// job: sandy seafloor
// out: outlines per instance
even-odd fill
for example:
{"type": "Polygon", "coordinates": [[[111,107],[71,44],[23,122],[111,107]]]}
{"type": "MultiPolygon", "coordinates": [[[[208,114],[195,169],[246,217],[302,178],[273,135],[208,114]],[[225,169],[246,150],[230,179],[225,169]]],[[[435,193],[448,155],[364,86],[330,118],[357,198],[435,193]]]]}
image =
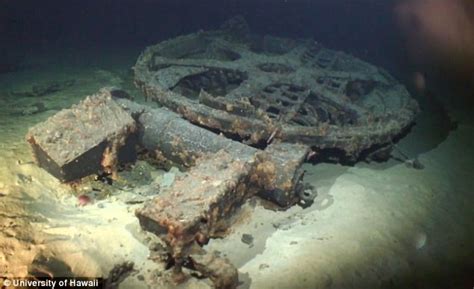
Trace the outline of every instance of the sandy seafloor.
{"type": "MultiPolygon", "coordinates": [[[[313,205],[306,209],[296,206],[281,212],[266,210],[254,199],[242,209],[242,217],[226,238],[211,241],[207,248],[219,251],[238,266],[242,288],[473,288],[474,270],[474,120],[467,114],[448,108],[449,113],[458,123],[456,130],[446,131],[446,122],[437,109],[430,108],[421,114],[415,127],[398,145],[411,157],[417,156],[425,168],[419,171],[395,160],[382,163],[359,163],[353,166],[334,164],[305,164],[305,180],[317,189],[318,195],[313,205]],[[242,234],[251,234],[254,238],[252,246],[241,242],[242,234]]],[[[156,238],[152,235],[141,231],[133,211],[141,204],[128,204],[120,191],[84,207],[77,206],[77,198],[68,186],[60,184],[55,178],[33,164],[29,148],[24,138],[28,128],[105,86],[119,86],[125,88],[140,101],[144,99],[133,87],[130,69],[141,49],[78,50],[48,51],[26,57],[23,70],[0,75],[0,274],[9,277],[40,273],[58,276],[106,276],[115,265],[134,262],[134,270],[120,283],[119,288],[174,288],[162,284],[163,265],[149,261],[149,246],[156,238]],[[74,84],[58,92],[39,97],[17,97],[10,92],[28,90],[32,85],[74,79],[74,84]],[[31,106],[39,102],[43,103],[46,111],[30,114],[31,106]]],[[[210,288],[209,282],[193,280],[178,288],[210,288]]],[[[153,183],[159,185],[164,179],[164,172],[156,170],[149,173],[153,183]]]]}

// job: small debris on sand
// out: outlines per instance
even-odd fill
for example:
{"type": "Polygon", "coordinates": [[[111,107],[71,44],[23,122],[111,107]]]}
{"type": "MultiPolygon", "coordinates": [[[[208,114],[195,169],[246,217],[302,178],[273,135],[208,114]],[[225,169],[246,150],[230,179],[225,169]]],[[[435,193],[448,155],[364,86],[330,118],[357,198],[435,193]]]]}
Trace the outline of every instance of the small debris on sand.
{"type": "Polygon", "coordinates": [[[87,205],[91,203],[92,201],[92,199],[88,196],[84,194],[83,194],[79,196],[78,197],[78,206],[82,207],[87,205]]]}
{"type": "Polygon", "coordinates": [[[248,234],[242,234],[242,236],[241,241],[246,244],[250,246],[254,245],[253,244],[253,241],[254,239],[252,235],[248,234]]]}

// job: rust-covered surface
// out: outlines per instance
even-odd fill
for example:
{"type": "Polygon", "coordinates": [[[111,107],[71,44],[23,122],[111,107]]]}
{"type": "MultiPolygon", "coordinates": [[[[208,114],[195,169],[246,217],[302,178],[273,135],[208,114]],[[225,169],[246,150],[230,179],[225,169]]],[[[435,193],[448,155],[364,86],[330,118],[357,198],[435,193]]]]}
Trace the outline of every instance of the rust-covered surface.
{"type": "MultiPolygon", "coordinates": [[[[176,181],[172,187],[158,196],[136,212],[143,228],[158,235],[166,244],[175,265],[176,274],[182,274],[180,268],[188,262],[191,255],[211,238],[222,236],[230,226],[234,215],[246,200],[257,193],[281,206],[287,206],[295,203],[299,197],[296,192],[300,190],[302,174],[301,165],[307,155],[308,147],[303,145],[285,144],[273,144],[264,151],[250,150],[239,156],[224,150],[204,156],[198,160],[197,165],[191,168],[186,175],[176,181]]],[[[209,257],[199,257],[201,265],[194,264],[195,268],[212,279],[217,288],[234,288],[228,284],[228,280],[236,280],[232,272],[237,271],[226,261],[209,257]],[[215,267],[205,267],[207,263],[220,263],[228,265],[221,268],[215,267]]]]}
{"type": "Polygon", "coordinates": [[[245,200],[256,193],[256,189],[251,183],[251,177],[256,166],[255,155],[236,158],[223,150],[215,154],[204,157],[183,177],[175,181],[172,187],[147,203],[140,209],[136,213],[141,225],[145,229],[158,235],[167,245],[175,264],[175,268],[180,268],[191,254],[196,253],[192,250],[197,246],[206,244],[209,238],[221,236],[229,227],[231,218],[245,200]]]}
{"type": "Polygon", "coordinates": [[[301,167],[304,162],[309,151],[309,147],[304,145],[285,143],[276,143],[268,146],[265,150],[265,154],[260,154],[259,157],[261,161],[257,166],[256,173],[253,177],[253,182],[258,184],[259,188],[259,196],[275,203],[282,207],[287,207],[300,201],[303,190],[303,176],[304,172],[301,167]]]}
{"type": "Polygon", "coordinates": [[[186,168],[192,167],[195,163],[196,159],[206,154],[215,153],[223,149],[235,156],[252,155],[258,151],[257,149],[244,144],[240,142],[234,141],[224,136],[192,124],[188,121],[184,119],[178,114],[166,109],[156,108],[150,108],[144,105],[139,104],[126,99],[116,100],[126,111],[135,116],[136,121],[140,124],[139,135],[139,143],[155,157],[162,157],[172,162],[176,165],[186,168]]]}
{"type": "Polygon", "coordinates": [[[116,103],[108,90],[102,90],[95,94],[87,97],[77,105],[73,105],[70,109],[64,109],[45,121],[36,125],[29,130],[26,139],[30,144],[37,164],[62,181],[71,181],[102,171],[114,174],[119,163],[135,161],[136,129],[136,124],[133,118],[116,103]]]}
{"type": "Polygon", "coordinates": [[[213,282],[215,289],[230,289],[238,287],[238,270],[225,258],[220,257],[215,253],[202,253],[200,254],[194,254],[190,256],[190,260],[194,269],[198,271],[205,277],[209,278],[213,282]]]}
{"type": "Polygon", "coordinates": [[[217,31],[204,31],[171,39],[149,47],[142,53],[134,67],[136,83],[148,98],[155,100],[194,123],[224,132],[238,135],[247,142],[255,144],[275,138],[284,142],[301,143],[320,149],[340,149],[349,157],[356,158],[363,151],[372,147],[387,144],[413,122],[418,109],[416,101],[412,99],[404,86],[382,69],[342,52],[331,50],[311,40],[297,40],[249,34],[243,18],[234,18],[217,31]]]}
{"type": "Polygon", "coordinates": [[[38,164],[62,180],[72,180],[102,171],[112,174],[118,165],[128,158],[135,157],[135,144],[155,153],[147,156],[163,157],[187,169],[186,173],[174,181],[171,187],[165,189],[156,197],[147,202],[136,214],[143,228],[154,233],[164,241],[173,263],[175,275],[183,275],[181,267],[190,267],[212,280],[216,288],[233,288],[237,287],[238,273],[230,262],[211,253],[204,252],[201,247],[211,238],[220,237],[228,230],[234,217],[243,203],[252,196],[258,195],[283,207],[293,205],[301,199],[302,181],[303,172],[300,167],[308,155],[309,147],[303,144],[272,142],[262,150],[230,139],[188,122],[176,113],[161,108],[153,109],[122,98],[113,98],[114,95],[123,95],[119,90],[102,89],[99,93],[88,97],[70,109],[63,110],[44,122],[30,129],[27,138],[32,145],[38,164]]]}
{"type": "Polygon", "coordinates": [[[247,198],[257,192],[250,185],[251,170],[255,167],[254,155],[249,158],[235,159],[228,152],[222,151],[217,154],[205,157],[184,176],[176,180],[173,186],[148,203],[141,209],[136,212],[142,226],[148,230],[164,238],[167,244],[173,247],[173,253],[175,258],[189,255],[189,244],[196,242],[204,243],[207,238],[220,236],[228,227],[229,218],[247,198]]]}
{"type": "Polygon", "coordinates": [[[124,109],[136,117],[136,121],[140,124],[139,135],[139,143],[150,152],[152,157],[170,159],[174,164],[187,168],[192,167],[198,158],[224,150],[234,158],[247,159],[259,152],[259,160],[261,160],[259,175],[252,176],[259,185],[258,195],[277,204],[282,207],[287,207],[299,201],[299,194],[303,188],[301,184],[303,172],[301,167],[309,151],[309,147],[301,144],[283,143],[273,143],[266,147],[263,151],[228,138],[192,124],[175,113],[164,109],[153,109],[125,99],[117,100],[124,109]]]}

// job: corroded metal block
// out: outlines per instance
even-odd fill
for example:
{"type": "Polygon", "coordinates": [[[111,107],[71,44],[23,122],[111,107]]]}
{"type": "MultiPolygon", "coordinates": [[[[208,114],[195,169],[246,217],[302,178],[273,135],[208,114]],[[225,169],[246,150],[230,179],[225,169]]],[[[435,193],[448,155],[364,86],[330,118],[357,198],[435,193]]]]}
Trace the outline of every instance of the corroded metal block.
{"type": "Polygon", "coordinates": [[[251,171],[255,168],[255,160],[253,156],[244,156],[239,159],[224,151],[218,153],[201,159],[196,166],[190,169],[186,175],[176,180],[172,187],[164,192],[137,211],[137,215],[143,228],[156,234],[164,239],[168,245],[173,248],[173,257],[178,259],[190,255],[189,248],[194,242],[203,243],[211,237],[216,237],[225,232],[229,225],[229,219],[245,200],[257,191],[250,184],[251,171]]]}
{"type": "MultiPolygon", "coordinates": [[[[175,265],[175,271],[179,274],[181,270],[191,255],[196,253],[198,247],[208,242],[209,238],[221,236],[230,227],[232,217],[245,200],[256,193],[256,188],[251,182],[252,171],[256,168],[254,155],[245,155],[240,158],[235,158],[230,154],[224,151],[220,151],[216,154],[207,156],[203,158],[183,177],[175,181],[172,187],[147,203],[140,209],[136,213],[141,225],[145,230],[155,233],[166,243],[175,265]]],[[[232,266],[220,273],[213,270],[209,271],[208,261],[196,260],[197,270],[206,271],[210,276],[217,288],[233,288],[237,286],[236,269],[232,270],[232,266]],[[229,271],[232,282],[221,280],[229,280],[229,271]],[[220,283],[227,284],[222,287],[220,283]]]]}
{"type": "Polygon", "coordinates": [[[102,170],[114,174],[117,164],[134,161],[136,157],[135,148],[137,142],[136,133],[136,124],[133,118],[114,101],[109,91],[101,90],[97,94],[89,96],[78,104],[73,106],[69,109],[62,110],[42,123],[36,125],[29,130],[26,137],[32,148],[35,160],[39,166],[43,168],[63,182],[72,181],[102,170]]]}
{"type": "Polygon", "coordinates": [[[262,161],[257,166],[256,172],[259,174],[254,176],[254,182],[260,185],[259,196],[263,198],[271,201],[277,204],[281,207],[289,207],[299,201],[302,197],[303,189],[302,180],[304,172],[301,167],[305,160],[309,152],[309,147],[305,145],[286,143],[276,143],[268,146],[265,150],[265,155],[261,155],[262,161]]]}

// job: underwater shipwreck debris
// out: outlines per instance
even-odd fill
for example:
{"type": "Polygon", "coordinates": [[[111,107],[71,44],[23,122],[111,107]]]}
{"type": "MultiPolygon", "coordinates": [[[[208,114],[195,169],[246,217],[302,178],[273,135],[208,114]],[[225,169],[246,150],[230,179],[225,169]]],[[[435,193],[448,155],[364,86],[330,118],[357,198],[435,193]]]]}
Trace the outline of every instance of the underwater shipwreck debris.
{"type": "MultiPolygon", "coordinates": [[[[62,110],[44,122],[31,128],[26,137],[32,148],[36,163],[63,182],[78,180],[86,176],[103,172],[113,175],[118,165],[135,161],[136,157],[136,144],[152,152],[154,157],[162,157],[185,168],[193,167],[197,158],[224,150],[236,158],[249,158],[262,150],[246,145],[192,124],[175,113],[164,109],[153,109],[121,97],[115,98],[112,93],[122,95],[127,94],[114,89],[103,89],[69,109],[62,110]]],[[[266,160],[261,164],[260,187],[259,195],[284,208],[297,203],[301,187],[302,172],[299,167],[303,164],[309,149],[306,145],[283,143],[275,143],[269,145],[260,156],[266,160]]]]}
{"type": "Polygon", "coordinates": [[[136,85],[144,92],[147,97],[178,113],[193,123],[226,133],[236,135],[251,144],[259,144],[274,138],[284,142],[301,143],[320,149],[338,149],[344,152],[347,158],[356,159],[363,151],[375,146],[390,145],[391,141],[413,122],[418,110],[418,103],[411,98],[405,87],[383,70],[345,53],[328,49],[310,40],[296,40],[245,33],[242,17],[223,24],[223,29],[214,31],[204,31],[171,39],[149,47],[142,53],[134,67],[136,85]]]}
{"type": "MultiPolygon", "coordinates": [[[[259,183],[260,190],[258,195],[263,198],[271,201],[284,208],[291,206],[301,200],[309,201],[310,197],[304,194],[303,176],[304,172],[301,167],[305,160],[309,152],[309,147],[305,145],[286,143],[276,143],[268,146],[264,151],[266,154],[261,154],[259,159],[263,160],[260,165],[262,169],[256,172],[262,174],[254,177],[258,178],[254,181],[259,183]]],[[[311,197],[314,199],[315,195],[311,197]]]]}
{"type": "Polygon", "coordinates": [[[194,270],[198,271],[205,277],[209,278],[213,282],[215,289],[230,289],[238,287],[238,270],[225,258],[220,257],[217,253],[213,252],[214,253],[208,253],[194,254],[190,255],[189,259],[192,264],[194,270]]]}
{"type": "MultiPolygon", "coordinates": [[[[212,280],[217,288],[232,288],[236,286],[237,270],[227,261],[204,251],[201,247],[211,238],[222,236],[232,223],[233,217],[243,203],[249,198],[256,195],[271,201],[282,207],[289,207],[302,199],[302,165],[310,151],[307,145],[274,142],[263,150],[232,140],[191,123],[175,113],[164,109],[153,109],[121,97],[115,99],[109,89],[102,89],[97,94],[88,97],[79,104],[59,112],[54,116],[30,129],[27,138],[32,147],[37,164],[63,181],[71,181],[101,171],[111,170],[125,160],[130,161],[135,160],[136,144],[189,169],[186,173],[179,177],[156,197],[148,201],[136,214],[143,228],[156,234],[167,244],[175,269],[179,274],[181,266],[190,267],[212,280]],[[122,159],[122,151],[127,158],[122,159]]],[[[79,205],[86,205],[90,200],[79,197],[79,205]]],[[[114,89],[114,94],[124,95],[114,89]]]]}
{"type": "MultiPolygon", "coordinates": [[[[139,143],[146,149],[155,153],[159,157],[163,157],[183,167],[192,167],[198,158],[224,150],[235,158],[248,159],[261,150],[227,138],[192,124],[175,113],[164,109],[152,109],[125,99],[118,99],[117,102],[127,111],[131,113],[140,125],[139,134],[139,143]]],[[[259,196],[275,203],[282,207],[288,207],[298,202],[300,190],[302,189],[302,180],[303,172],[301,168],[309,151],[309,147],[305,145],[285,143],[275,143],[268,146],[259,156],[262,161],[260,173],[259,179],[260,185],[259,196]]]]}
{"type": "MultiPolygon", "coordinates": [[[[302,173],[300,167],[307,154],[308,148],[302,145],[288,144],[276,144],[264,151],[253,149],[239,155],[223,149],[215,153],[205,155],[197,160],[197,165],[191,168],[185,176],[181,177],[167,190],[145,204],[142,209],[137,210],[136,214],[143,228],[158,235],[167,245],[174,264],[174,274],[182,274],[181,269],[193,254],[211,238],[219,237],[223,235],[231,225],[234,215],[246,199],[256,194],[273,201],[282,206],[292,205],[297,201],[299,196],[296,192],[300,189],[302,173]]],[[[235,288],[237,279],[236,271],[227,260],[220,260],[219,263],[226,264],[225,269],[221,268],[217,271],[205,266],[194,264],[190,266],[212,280],[216,288],[235,288]]],[[[220,258],[212,257],[216,262],[220,258]]]]}
{"type": "Polygon", "coordinates": [[[118,163],[135,162],[136,124],[133,118],[116,103],[112,99],[110,94],[105,89],[96,94],[88,97],[77,105],[59,112],[45,121],[30,128],[26,137],[32,148],[35,160],[37,164],[63,182],[76,180],[103,170],[113,174],[118,163]]]}
{"type": "MultiPolygon", "coordinates": [[[[201,251],[200,247],[208,242],[209,238],[221,237],[230,226],[233,215],[248,198],[256,193],[258,188],[252,184],[251,178],[257,162],[255,155],[240,158],[236,158],[224,150],[214,154],[203,157],[198,162],[186,175],[176,180],[172,187],[145,204],[143,208],[137,210],[136,214],[143,228],[158,235],[167,245],[173,259],[175,274],[181,274],[181,268],[191,255],[201,251]]],[[[227,284],[228,287],[217,287],[220,288],[235,288],[237,284],[227,284]]],[[[218,275],[213,278],[221,279],[218,275]]]]}
{"type": "Polygon", "coordinates": [[[113,174],[116,166],[125,161],[134,161],[137,143],[155,158],[163,158],[189,170],[136,211],[141,227],[155,234],[166,244],[170,265],[177,280],[183,280],[184,268],[191,269],[212,280],[216,288],[236,288],[238,280],[237,270],[229,261],[202,249],[209,239],[222,236],[229,228],[241,205],[249,198],[257,195],[282,207],[288,207],[299,201],[310,204],[315,192],[303,186],[301,165],[309,156],[310,148],[317,154],[324,149],[341,151],[348,158],[357,159],[366,149],[391,147],[393,139],[412,123],[419,107],[409,95],[405,88],[383,70],[341,52],[331,51],[312,41],[294,40],[268,36],[261,37],[249,34],[239,18],[218,31],[201,32],[176,38],[148,48],[139,58],[134,68],[136,85],[149,97],[169,109],[155,109],[130,101],[128,95],[116,88],[103,90],[72,108],[61,112],[30,130],[27,137],[33,149],[37,163],[62,181],[69,181],[102,171],[113,174]]]}
{"type": "Polygon", "coordinates": [[[136,121],[140,124],[139,137],[140,144],[147,150],[154,153],[156,157],[163,157],[182,167],[188,168],[194,165],[197,158],[205,154],[212,153],[216,153],[220,150],[225,149],[234,156],[245,155],[251,155],[255,153],[257,149],[227,138],[195,125],[184,119],[180,115],[165,109],[153,109],[125,99],[118,99],[117,102],[127,111],[135,117],[136,121]]]}

